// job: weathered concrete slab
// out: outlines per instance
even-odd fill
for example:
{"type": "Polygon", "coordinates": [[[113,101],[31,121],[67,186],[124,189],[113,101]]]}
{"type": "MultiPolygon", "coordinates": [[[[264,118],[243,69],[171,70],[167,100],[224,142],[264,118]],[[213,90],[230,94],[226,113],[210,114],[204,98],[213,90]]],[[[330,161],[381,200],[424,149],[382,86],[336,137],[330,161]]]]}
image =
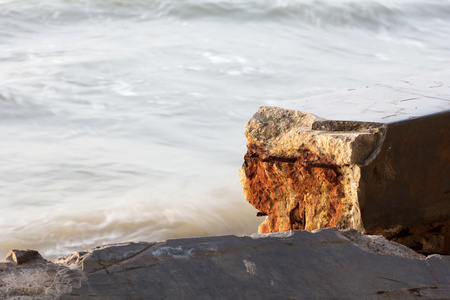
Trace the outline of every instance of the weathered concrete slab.
{"type": "Polygon", "coordinates": [[[371,234],[381,234],[423,253],[450,254],[450,71],[403,80],[283,104],[279,107],[262,107],[247,124],[246,131],[248,151],[239,177],[247,200],[260,211],[259,215],[268,215],[259,228],[259,232],[278,232],[294,229],[312,230],[325,227],[352,228],[371,234]]]}
{"type": "Polygon", "coordinates": [[[390,242],[379,236],[366,236],[354,230],[338,230],[330,228],[316,232],[298,231],[241,237],[227,236],[181,239],[152,243],[127,243],[100,247],[68,256],[53,263],[46,261],[35,255],[19,264],[11,260],[0,263],[0,297],[20,299],[208,299],[413,299],[421,297],[425,299],[446,299],[450,293],[450,257],[435,255],[425,257],[399,244],[390,242]],[[32,289],[41,278],[47,284],[39,289],[32,289]]]}
{"type": "Polygon", "coordinates": [[[280,102],[279,107],[292,110],[306,112],[330,120],[355,121],[373,122],[389,124],[401,121],[405,121],[448,111],[450,110],[450,70],[442,72],[418,76],[385,83],[364,86],[356,89],[349,89],[345,91],[293,101],[280,102]]]}

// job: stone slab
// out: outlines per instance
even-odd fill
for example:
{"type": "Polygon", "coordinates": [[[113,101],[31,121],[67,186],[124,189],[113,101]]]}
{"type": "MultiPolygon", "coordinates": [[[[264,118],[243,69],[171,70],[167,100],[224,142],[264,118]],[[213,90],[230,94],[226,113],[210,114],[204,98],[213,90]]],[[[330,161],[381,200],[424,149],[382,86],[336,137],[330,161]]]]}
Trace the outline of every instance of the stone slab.
{"type": "Polygon", "coordinates": [[[244,236],[224,236],[178,239],[152,243],[127,243],[104,246],[73,254],[52,263],[44,260],[38,256],[20,264],[7,260],[0,263],[0,297],[8,299],[415,299],[421,297],[425,299],[446,299],[450,294],[450,257],[437,255],[423,256],[402,245],[388,241],[382,237],[364,235],[355,230],[339,230],[330,228],[312,232],[302,231],[244,236]],[[47,288],[33,289],[31,282],[38,282],[41,277],[47,281],[47,288]]]}

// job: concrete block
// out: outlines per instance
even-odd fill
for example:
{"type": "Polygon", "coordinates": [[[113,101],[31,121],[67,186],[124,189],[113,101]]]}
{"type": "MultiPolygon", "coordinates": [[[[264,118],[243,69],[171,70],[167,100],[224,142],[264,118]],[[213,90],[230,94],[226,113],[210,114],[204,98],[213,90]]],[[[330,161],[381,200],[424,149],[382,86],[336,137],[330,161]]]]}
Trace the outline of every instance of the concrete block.
{"type": "Polygon", "coordinates": [[[277,232],[295,229],[313,230],[326,227],[353,228],[369,234],[380,234],[422,253],[450,254],[450,71],[354,89],[338,93],[291,102],[280,103],[280,107],[263,107],[251,118],[246,127],[248,150],[239,176],[247,200],[260,211],[258,215],[267,215],[266,220],[259,226],[259,232],[277,232]]]}

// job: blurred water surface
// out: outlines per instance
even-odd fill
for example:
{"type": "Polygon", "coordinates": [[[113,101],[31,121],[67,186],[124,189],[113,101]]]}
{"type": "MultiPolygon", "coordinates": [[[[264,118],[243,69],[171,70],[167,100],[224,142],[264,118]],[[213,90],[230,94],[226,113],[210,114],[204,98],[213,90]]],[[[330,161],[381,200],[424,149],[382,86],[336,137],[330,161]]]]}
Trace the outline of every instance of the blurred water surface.
{"type": "Polygon", "coordinates": [[[151,241],[177,237],[223,234],[251,234],[262,220],[255,217],[255,211],[243,198],[237,175],[245,150],[244,126],[258,107],[344,89],[442,70],[450,67],[450,1],[434,0],[167,0],[0,0],[0,202],[3,210],[0,219],[0,256],[4,257],[11,248],[37,248],[47,259],[106,243],[129,241],[151,241]]]}

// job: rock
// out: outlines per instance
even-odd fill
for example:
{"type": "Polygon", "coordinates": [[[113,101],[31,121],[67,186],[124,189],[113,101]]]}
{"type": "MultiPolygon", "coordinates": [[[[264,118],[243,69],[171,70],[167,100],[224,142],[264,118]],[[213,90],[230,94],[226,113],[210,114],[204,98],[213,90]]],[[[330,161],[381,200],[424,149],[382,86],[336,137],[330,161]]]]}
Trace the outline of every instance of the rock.
{"type": "Polygon", "coordinates": [[[267,218],[259,227],[259,233],[278,232],[296,229],[313,230],[328,227],[344,229],[353,228],[365,233],[379,234],[426,254],[450,254],[450,120],[450,71],[440,73],[303,100],[297,102],[281,103],[279,107],[261,107],[246,125],[247,149],[243,166],[240,171],[240,179],[246,199],[267,218]]]}
{"type": "Polygon", "coordinates": [[[83,276],[81,270],[77,267],[69,267],[61,264],[57,264],[47,261],[36,250],[12,250],[4,260],[0,264],[0,299],[54,299],[64,293],[68,293],[75,287],[80,287],[83,276]]]}
{"type": "Polygon", "coordinates": [[[11,262],[17,265],[19,265],[32,261],[39,261],[44,260],[43,258],[37,251],[33,250],[11,250],[5,259],[5,261],[11,262]]]}
{"type": "Polygon", "coordinates": [[[154,243],[127,243],[104,246],[67,256],[52,263],[44,260],[26,262],[20,265],[7,262],[0,263],[1,273],[0,298],[14,298],[6,292],[20,286],[24,288],[19,299],[45,299],[50,298],[48,289],[57,282],[66,282],[65,288],[52,290],[51,299],[250,299],[413,299],[419,297],[427,299],[446,299],[450,293],[450,257],[437,255],[423,256],[402,245],[387,240],[380,236],[366,236],[355,230],[340,230],[329,228],[312,232],[304,231],[294,231],[238,237],[234,236],[224,236],[178,239],[154,243]],[[37,289],[37,279],[42,279],[42,285],[49,287],[37,289]],[[32,284],[36,290],[27,289],[32,284]],[[6,280],[14,276],[15,280],[6,280]],[[65,277],[57,274],[64,273],[65,277]]]}

